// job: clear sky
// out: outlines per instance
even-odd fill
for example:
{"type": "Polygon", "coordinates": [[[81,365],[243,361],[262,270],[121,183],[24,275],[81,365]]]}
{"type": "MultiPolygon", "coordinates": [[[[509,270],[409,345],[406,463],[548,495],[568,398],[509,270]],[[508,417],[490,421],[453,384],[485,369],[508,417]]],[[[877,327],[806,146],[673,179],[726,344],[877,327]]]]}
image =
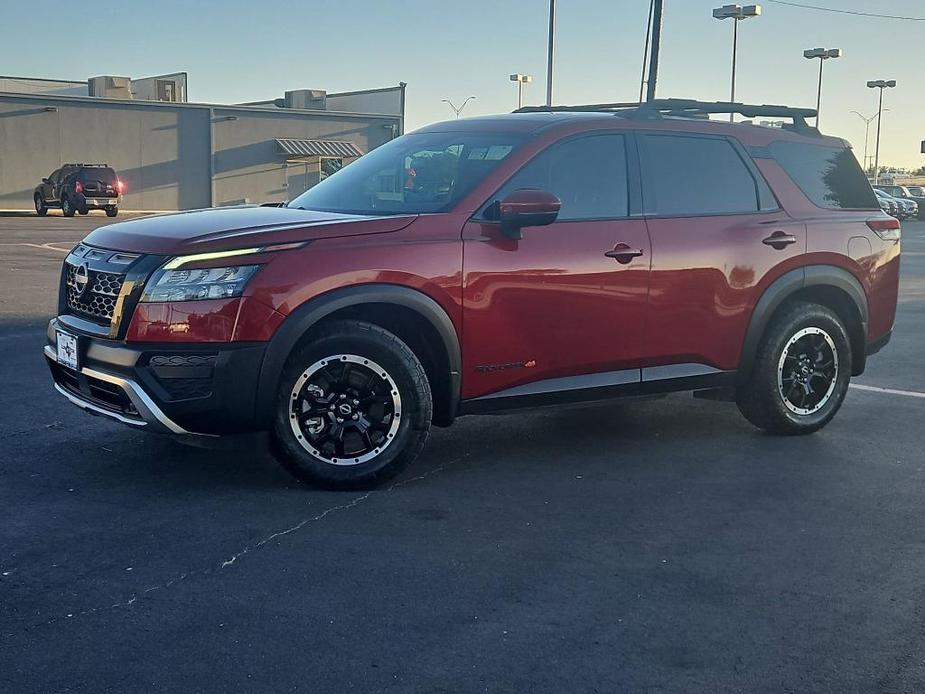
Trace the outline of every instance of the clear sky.
{"type": "MultiPolygon", "coordinates": [[[[340,91],[408,83],[408,129],[454,115],[441,98],[459,101],[475,94],[464,115],[510,111],[516,104],[516,86],[507,79],[511,72],[534,74],[535,80],[526,90],[526,103],[542,103],[545,93],[547,0],[437,0],[409,2],[374,0],[228,0],[209,2],[190,0],[126,0],[99,7],[0,0],[0,74],[82,80],[98,74],[141,76],[187,70],[190,101],[225,103],[279,97],[286,89],[313,88],[340,91]]],[[[925,165],[919,144],[925,137],[925,22],[894,21],[826,13],[763,2],[763,16],[740,23],[738,101],[814,106],[818,62],[803,59],[802,50],[818,46],[842,48],[845,57],[827,62],[822,111],[822,130],[851,140],[860,160],[864,149],[864,123],[849,111],[876,113],[876,91],[865,87],[867,79],[896,79],[900,85],[885,94],[881,164],[914,167],[925,165]]],[[[638,96],[648,0],[559,0],[555,102],[562,103],[635,100],[638,96]]],[[[711,18],[711,9],[726,0],[667,0],[658,95],[713,100],[728,99],[732,29],[731,20],[720,22],[711,18]]],[[[920,0],[804,0],[810,4],[872,12],[925,17],[925,3],[920,0]]]]}

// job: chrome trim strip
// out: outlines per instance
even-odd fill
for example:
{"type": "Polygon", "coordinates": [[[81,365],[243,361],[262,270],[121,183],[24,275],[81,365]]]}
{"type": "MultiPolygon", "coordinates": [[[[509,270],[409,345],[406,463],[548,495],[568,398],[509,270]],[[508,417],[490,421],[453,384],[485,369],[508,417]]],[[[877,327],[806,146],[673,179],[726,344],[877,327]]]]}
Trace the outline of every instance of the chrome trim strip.
{"type": "Polygon", "coordinates": [[[471,401],[554,393],[624,385],[637,384],[641,382],[640,368],[567,377],[561,377],[539,380],[475,398],[471,401]]]}
{"type": "Polygon", "coordinates": [[[469,401],[492,400],[503,398],[546,394],[647,383],[669,379],[679,379],[721,374],[721,370],[706,365],[694,363],[683,363],[663,366],[638,368],[565,377],[543,379],[475,398],[469,401]]]}
{"type": "MultiPolygon", "coordinates": [[[[142,420],[134,420],[97,406],[86,400],[66,391],[55,382],[55,388],[77,406],[114,419],[123,423],[139,426],[151,424],[156,429],[169,433],[179,435],[190,435],[194,433],[186,430],[168,418],[136,382],[126,378],[103,372],[88,367],[84,367],[79,370],[83,375],[88,376],[116,385],[122,389],[140,414],[142,420]]],[[[44,352],[46,358],[57,364],[57,356],[55,350],[49,345],[45,345],[44,352]]]]}
{"type": "Polygon", "coordinates": [[[683,378],[710,375],[722,373],[720,369],[697,363],[681,363],[655,367],[644,367],[642,370],[642,379],[644,382],[668,379],[683,378]]]}

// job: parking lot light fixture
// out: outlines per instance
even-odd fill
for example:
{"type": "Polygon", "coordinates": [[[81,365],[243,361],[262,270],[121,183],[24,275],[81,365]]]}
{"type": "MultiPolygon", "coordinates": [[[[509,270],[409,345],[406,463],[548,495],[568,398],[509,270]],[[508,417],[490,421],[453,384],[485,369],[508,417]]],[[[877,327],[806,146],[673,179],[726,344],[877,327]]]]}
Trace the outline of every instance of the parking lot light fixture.
{"type": "Polygon", "coordinates": [[[897,83],[896,80],[873,80],[867,82],[867,88],[879,88],[879,101],[878,108],[877,129],[875,151],[874,176],[875,183],[879,181],[879,157],[883,104],[883,93],[884,89],[896,87],[897,83]]]}
{"type": "Polygon", "coordinates": [[[816,127],[819,128],[820,119],[821,99],[823,72],[823,67],[825,60],[842,57],[842,50],[837,48],[832,49],[818,48],[804,50],[803,55],[806,59],[819,59],[819,69],[817,93],[817,104],[816,109],[817,113],[816,120],[816,127]]]}
{"type": "MultiPolygon", "coordinates": [[[[732,4],[712,9],[712,15],[716,20],[733,19],[733,34],[732,67],[730,101],[735,102],[736,75],[737,53],[737,41],[738,25],[739,21],[750,18],[760,16],[762,11],[761,5],[749,5],[743,6],[736,4],[732,4]]],[[[733,122],[734,114],[730,114],[730,122],[733,122]]]]}
{"type": "Polygon", "coordinates": [[[455,106],[455,105],[451,100],[447,99],[442,99],[441,101],[448,104],[455,114],[455,117],[458,119],[461,113],[464,109],[470,100],[477,98],[474,96],[470,96],[465,99],[459,107],[455,106]]]}
{"type": "Polygon", "coordinates": [[[510,74],[510,80],[518,84],[518,101],[517,106],[519,110],[523,106],[523,89],[524,85],[533,82],[533,76],[519,73],[510,74]]]}
{"type": "MultiPolygon", "coordinates": [[[[865,172],[870,173],[870,165],[868,153],[869,137],[869,127],[871,122],[880,117],[881,113],[876,113],[869,117],[865,116],[858,111],[852,110],[851,113],[855,114],[865,122],[864,160],[863,161],[863,165],[865,172]]],[[[891,109],[883,109],[883,112],[887,112],[891,109]]]]}

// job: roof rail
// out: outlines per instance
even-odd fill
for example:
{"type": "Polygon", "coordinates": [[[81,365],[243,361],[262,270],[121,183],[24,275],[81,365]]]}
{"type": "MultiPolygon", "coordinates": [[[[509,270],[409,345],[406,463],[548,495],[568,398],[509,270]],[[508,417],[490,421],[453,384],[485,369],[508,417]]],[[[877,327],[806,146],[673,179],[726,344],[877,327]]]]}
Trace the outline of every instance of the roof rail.
{"type": "Polygon", "coordinates": [[[736,102],[707,102],[688,99],[667,98],[643,102],[631,102],[557,106],[529,106],[518,109],[513,113],[562,112],[611,112],[631,118],[655,119],[667,116],[678,117],[707,118],[711,114],[738,114],[750,118],[760,117],[781,118],[791,118],[793,122],[792,129],[804,133],[819,133],[816,129],[806,124],[806,119],[817,116],[817,111],[813,109],[763,104],[759,105],[736,102]]]}

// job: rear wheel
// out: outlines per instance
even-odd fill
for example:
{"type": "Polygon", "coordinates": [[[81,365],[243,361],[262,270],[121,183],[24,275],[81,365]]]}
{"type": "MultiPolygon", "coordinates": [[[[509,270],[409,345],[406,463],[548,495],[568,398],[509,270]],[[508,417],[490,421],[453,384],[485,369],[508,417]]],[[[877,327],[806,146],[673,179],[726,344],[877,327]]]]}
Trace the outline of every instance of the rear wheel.
{"type": "Polygon", "coordinates": [[[116,217],[118,213],[118,208],[115,206],[108,206],[110,207],[106,207],[106,213],[107,217],[116,217]]]}
{"type": "Polygon", "coordinates": [[[737,404],[743,415],[755,426],[777,434],[804,434],[811,433],[825,426],[839,410],[847,392],[852,368],[851,346],[847,331],[839,316],[825,306],[806,302],[795,302],[774,319],[759,350],[750,380],[737,390],[737,404]]]}
{"type": "Polygon", "coordinates": [[[359,321],[342,321],[324,327],[289,358],[279,385],[274,426],[274,449],[282,464],[301,481],[327,488],[350,488],[374,486],[396,475],[414,460],[424,445],[431,424],[432,402],[429,384],[422,365],[410,348],[395,335],[375,325],[359,321]]]}
{"type": "Polygon", "coordinates": [[[88,214],[89,213],[89,209],[85,207],[82,207],[77,210],[79,214],[83,216],[88,214]]]}
{"type": "Polygon", "coordinates": [[[39,193],[34,196],[34,203],[36,214],[39,216],[45,216],[48,210],[43,199],[39,193]]]}
{"type": "Polygon", "coordinates": [[[66,195],[62,197],[61,206],[62,212],[65,217],[73,217],[75,213],[75,209],[72,202],[66,195]]]}

